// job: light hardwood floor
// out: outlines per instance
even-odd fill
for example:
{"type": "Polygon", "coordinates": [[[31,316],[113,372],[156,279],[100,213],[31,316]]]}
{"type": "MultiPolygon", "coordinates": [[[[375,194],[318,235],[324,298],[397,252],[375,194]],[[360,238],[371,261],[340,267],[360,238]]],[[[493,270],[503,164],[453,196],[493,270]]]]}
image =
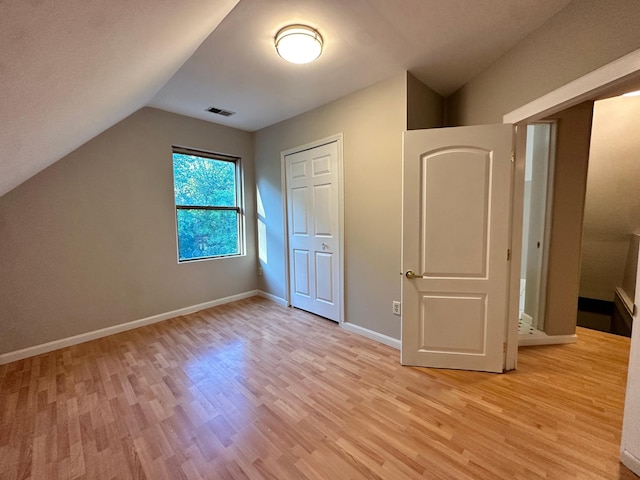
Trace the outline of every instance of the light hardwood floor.
{"type": "Polygon", "coordinates": [[[0,367],[0,479],[50,479],[393,479],[431,478],[436,479],[637,479],[618,462],[629,339],[581,329],[577,345],[521,348],[518,370],[504,375],[401,367],[398,351],[340,329],[335,323],[258,298],[252,298],[17,362],[0,367]]]}

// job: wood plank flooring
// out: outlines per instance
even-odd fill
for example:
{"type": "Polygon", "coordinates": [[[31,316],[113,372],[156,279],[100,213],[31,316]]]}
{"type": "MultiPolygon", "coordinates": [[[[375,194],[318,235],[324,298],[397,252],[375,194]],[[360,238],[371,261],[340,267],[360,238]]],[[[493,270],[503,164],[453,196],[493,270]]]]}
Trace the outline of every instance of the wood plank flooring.
{"type": "Polygon", "coordinates": [[[629,339],[581,329],[576,345],[521,348],[518,370],[504,375],[400,367],[398,351],[342,330],[334,323],[256,297],[13,363],[0,367],[0,476],[3,480],[48,479],[338,479],[637,479],[618,462],[629,339]]]}

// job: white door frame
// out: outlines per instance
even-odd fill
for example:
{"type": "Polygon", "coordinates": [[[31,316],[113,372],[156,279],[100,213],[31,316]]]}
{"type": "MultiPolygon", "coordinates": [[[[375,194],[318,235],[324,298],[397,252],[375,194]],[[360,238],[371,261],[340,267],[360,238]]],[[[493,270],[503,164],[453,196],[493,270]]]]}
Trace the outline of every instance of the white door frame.
{"type": "Polygon", "coordinates": [[[285,291],[285,298],[287,306],[291,306],[290,264],[289,259],[288,203],[288,195],[286,177],[286,156],[325,145],[333,142],[337,143],[338,186],[337,190],[338,200],[338,218],[339,250],[338,260],[339,272],[339,297],[340,301],[339,310],[339,323],[341,326],[344,322],[344,306],[345,302],[344,291],[344,191],[343,168],[343,133],[339,133],[334,135],[302,145],[285,150],[281,152],[281,185],[283,201],[283,226],[285,277],[286,290],[285,291]]]}
{"type": "Polygon", "coordinates": [[[503,116],[503,123],[521,124],[527,122],[538,120],[576,105],[584,101],[590,100],[614,87],[622,84],[640,72],[640,48],[577,79],[530,102],[508,113],[503,116]]]}
{"type": "MultiPolygon", "coordinates": [[[[598,96],[640,74],[640,49],[638,49],[526,104],[508,113],[503,116],[503,123],[512,123],[521,131],[526,124],[543,118],[588,100],[593,100],[598,96]]],[[[512,202],[513,213],[512,250],[515,262],[520,260],[522,241],[522,222],[524,167],[524,161],[518,161],[519,152],[524,152],[523,136],[519,131],[516,135],[516,160],[514,190],[514,196],[512,202]]],[[[517,360],[518,336],[518,322],[508,321],[506,365],[507,371],[516,368],[517,360]]],[[[510,318],[517,318],[519,297],[511,294],[509,300],[509,312],[510,318]]],[[[512,268],[511,282],[512,287],[519,281],[519,268],[512,268]],[[518,275],[514,275],[516,270],[518,275]]],[[[518,287],[512,290],[519,291],[518,287]]]]}

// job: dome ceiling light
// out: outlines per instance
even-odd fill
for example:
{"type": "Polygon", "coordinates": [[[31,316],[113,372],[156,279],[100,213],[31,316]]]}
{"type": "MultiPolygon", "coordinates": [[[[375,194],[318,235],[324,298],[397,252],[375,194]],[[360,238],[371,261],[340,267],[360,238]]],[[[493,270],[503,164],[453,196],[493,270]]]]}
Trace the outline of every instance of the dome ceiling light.
{"type": "Polygon", "coordinates": [[[299,64],[305,64],[313,61],[319,57],[322,52],[323,42],[322,37],[318,31],[310,27],[303,25],[290,25],[279,30],[275,37],[275,47],[280,57],[292,63],[299,64]]]}

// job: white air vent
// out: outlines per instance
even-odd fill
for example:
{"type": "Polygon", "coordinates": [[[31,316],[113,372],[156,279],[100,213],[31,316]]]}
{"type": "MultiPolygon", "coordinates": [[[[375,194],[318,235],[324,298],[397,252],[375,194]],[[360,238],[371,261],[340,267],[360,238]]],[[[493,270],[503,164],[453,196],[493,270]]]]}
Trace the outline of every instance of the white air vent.
{"type": "Polygon", "coordinates": [[[206,110],[206,111],[219,115],[226,117],[228,117],[233,115],[237,112],[233,112],[228,110],[222,109],[215,107],[211,107],[207,109],[206,110]]]}

